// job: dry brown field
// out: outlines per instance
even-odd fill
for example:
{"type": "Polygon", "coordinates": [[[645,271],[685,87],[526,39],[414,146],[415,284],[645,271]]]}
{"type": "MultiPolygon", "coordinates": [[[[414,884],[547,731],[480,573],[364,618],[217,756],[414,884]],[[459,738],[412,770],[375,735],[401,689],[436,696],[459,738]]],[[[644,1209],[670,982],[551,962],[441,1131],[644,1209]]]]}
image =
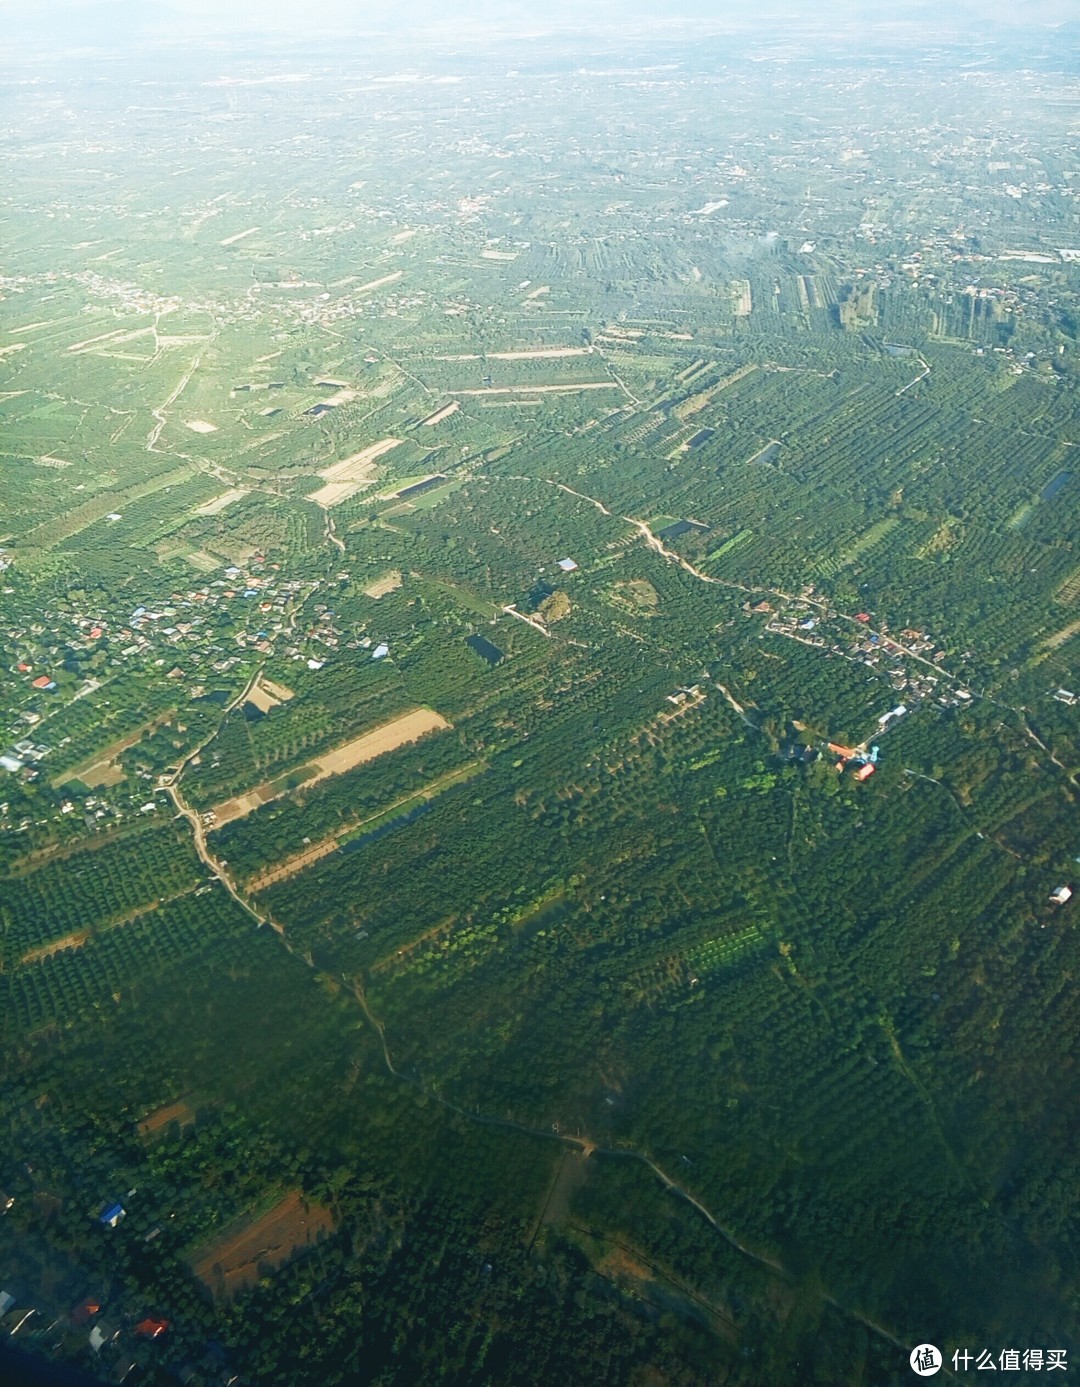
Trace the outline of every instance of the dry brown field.
{"type": "MultiPolygon", "coordinates": [[[[420,708],[399,717],[307,762],[298,769],[315,771],[302,783],[304,791],[325,778],[342,773],[408,743],[414,742],[430,731],[449,728],[451,724],[439,714],[430,709],[420,708]]],[[[264,803],[285,792],[274,791],[274,782],[267,782],[252,790],[221,803],[213,810],[216,827],[245,816],[264,803]]]]}
{"type": "Polygon", "coordinates": [[[188,1260],[193,1271],[215,1297],[225,1299],[258,1281],[263,1267],[275,1268],[283,1264],[296,1250],[316,1243],[321,1235],[333,1232],[334,1222],[330,1211],[318,1204],[305,1201],[299,1191],[292,1191],[270,1210],[253,1220],[242,1221],[202,1248],[188,1260]]]}

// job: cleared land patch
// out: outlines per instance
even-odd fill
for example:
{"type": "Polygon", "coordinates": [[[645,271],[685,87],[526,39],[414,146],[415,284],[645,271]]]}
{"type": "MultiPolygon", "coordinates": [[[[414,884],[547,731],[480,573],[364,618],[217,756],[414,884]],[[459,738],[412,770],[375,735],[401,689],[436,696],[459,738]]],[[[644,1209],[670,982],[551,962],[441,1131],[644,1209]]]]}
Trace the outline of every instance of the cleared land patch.
{"type": "Polygon", "coordinates": [[[609,594],[611,601],[636,615],[655,615],[659,608],[659,596],[652,584],[646,579],[621,580],[614,584],[609,594]]]}
{"type": "Polygon", "coordinates": [[[357,287],[353,292],[360,293],[378,288],[397,281],[404,277],[404,270],[399,270],[388,275],[366,283],[357,287]]]}
{"type": "Polygon", "coordinates": [[[590,346],[582,346],[495,352],[487,353],[487,359],[513,361],[518,360],[551,359],[591,355],[594,349],[590,346]]]}
{"type": "Polygon", "coordinates": [[[514,394],[567,393],[590,390],[617,390],[621,388],[617,382],[604,381],[602,382],[585,382],[569,384],[557,384],[518,386],[496,386],[458,390],[451,392],[457,395],[468,396],[481,396],[514,394]]]}
{"type": "Polygon", "coordinates": [[[85,761],[79,766],[63,772],[51,780],[53,788],[76,778],[89,787],[114,784],[124,777],[122,768],[114,764],[121,753],[137,743],[146,732],[151,732],[169,720],[175,712],[175,708],[160,714],[142,725],[126,736],[111,743],[89,761],[85,761]]]}
{"type": "Polygon", "coordinates": [[[140,1137],[152,1136],[176,1122],[181,1129],[194,1124],[195,1114],[191,1107],[182,1099],[158,1109],[136,1124],[140,1137]]]}
{"type": "Polygon", "coordinates": [[[395,590],[401,586],[403,580],[401,570],[393,569],[381,576],[362,590],[364,595],[372,598],[377,599],[395,590]]]}
{"type": "Polygon", "coordinates": [[[205,1244],[189,1257],[189,1264],[197,1278],[203,1282],[215,1297],[227,1298],[259,1280],[262,1267],[279,1267],[298,1249],[310,1246],[333,1231],[334,1221],[330,1211],[317,1203],[305,1201],[300,1191],[292,1191],[270,1209],[254,1219],[247,1215],[209,1244],[205,1244]]]}
{"type": "Polygon", "coordinates": [[[345,500],[373,481],[376,470],[375,463],[378,458],[401,444],[403,440],[395,438],[386,438],[326,468],[320,470],[318,474],[327,483],[307,498],[324,507],[331,507],[345,500]]]}
{"type": "Polygon", "coordinates": [[[270,681],[260,678],[251,689],[246,701],[265,714],[282,703],[293,697],[293,692],[282,686],[274,684],[270,681]]]}
{"type": "MultiPolygon", "coordinates": [[[[298,770],[307,773],[303,781],[305,790],[321,780],[342,773],[399,747],[418,740],[430,731],[446,729],[452,725],[439,714],[429,709],[421,708],[401,716],[307,763],[298,770]]],[[[297,772],[293,771],[274,782],[267,782],[246,793],[223,802],[213,810],[215,827],[245,816],[261,805],[285,792],[283,781],[294,780],[297,772]]]]}
{"type": "Polygon", "coordinates": [[[295,695],[293,690],[287,686],[278,682],[268,679],[264,676],[260,681],[261,687],[268,691],[273,697],[282,702],[291,700],[295,695]]]}
{"type": "Polygon", "coordinates": [[[455,399],[421,421],[421,426],[431,427],[439,423],[460,409],[460,403],[455,399]]]}
{"type": "Polygon", "coordinates": [[[1047,637],[1041,643],[1041,648],[1047,650],[1058,649],[1076,634],[1080,633],[1080,620],[1073,622],[1047,637]]]}
{"type": "Polygon", "coordinates": [[[57,953],[70,949],[79,949],[90,939],[92,932],[88,929],[83,929],[29,950],[20,958],[20,964],[24,966],[41,961],[57,953]]]}
{"type": "Polygon", "coordinates": [[[194,420],[190,421],[185,421],[185,426],[190,430],[196,433],[203,434],[208,434],[217,431],[217,426],[205,420],[194,420]]]}
{"type": "Polygon", "coordinates": [[[484,761],[475,761],[443,776],[412,794],[407,795],[366,818],[342,825],[334,834],[263,870],[250,881],[248,888],[252,893],[256,893],[311,866],[317,861],[335,851],[362,830],[383,824],[433,800],[447,789],[482,772],[487,767],[484,761]]]}
{"type": "Polygon", "coordinates": [[[194,512],[195,515],[202,516],[217,514],[231,504],[248,494],[248,489],[240,487],[231,489],[197,507],[194,512]]]}
{"type": "Polygon", "coordinates": [[[219,241],[219,246],[229,246],[255,234],[260,230],[260,227],[256,226],[235,234],[219,241]]]}
{"type": "Polygon", "coordinates": [[[182,553],[182,558],[199,572],[207,573],[212,572],[223,566],[221,560],[203,550],[195,550],[182,553]]]}

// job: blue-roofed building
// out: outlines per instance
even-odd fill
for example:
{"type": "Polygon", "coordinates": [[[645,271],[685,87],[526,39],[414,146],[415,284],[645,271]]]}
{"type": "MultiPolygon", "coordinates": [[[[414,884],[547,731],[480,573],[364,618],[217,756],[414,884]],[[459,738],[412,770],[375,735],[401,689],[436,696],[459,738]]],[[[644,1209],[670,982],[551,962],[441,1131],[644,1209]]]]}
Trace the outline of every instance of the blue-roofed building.
{"type": "Polygon", "coordinates": [[[387,656],[389,652],[389,647],[386,643],[377,645],[372,654],[372,660],[378,660],[387,656]]]}
{"type": "Polygon", "coordinates": [[[103,1226],[116,1227],[125,1215],[126,1211],[120,1203],[113,1203],[105,1207],[102,1211],[99,1217],[99,1221],[103,1226]]]}

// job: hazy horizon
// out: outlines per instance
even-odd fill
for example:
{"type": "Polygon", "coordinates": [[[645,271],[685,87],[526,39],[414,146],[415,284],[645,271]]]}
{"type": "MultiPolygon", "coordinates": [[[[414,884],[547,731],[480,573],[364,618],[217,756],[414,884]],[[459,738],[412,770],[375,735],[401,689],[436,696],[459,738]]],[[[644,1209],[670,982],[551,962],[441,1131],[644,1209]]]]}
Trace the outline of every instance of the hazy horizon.
{"type": "Polygon", "coordinates": [[[45,0],[29,13],[14,0],[0,0],[0,40],[25,37],[111,43],[137,34],[174,39],[232,34],[310,36],[333,31],[407,33],[423,29],[476,34],[477,28],[495,34],[604,28],[610,25],[648,27],[696,24],[743,31],[787,25],[846,35],[866,31],[973,32],[978,25],[1009,28],[1057,26],[1077,16],[1068,0],[946,0],[896,0],[837,0],[821,5],[799,0],[764,0],[751,9],[732,0],[624,0],[599,0],[586,10],[565,0],[538,9],[519,0],[466,0],[448,7],[433,0],[419,0],[404,9],[379,4],[326,0],[315,16],[287,0],[174,0],[159,4],[137,4],[129,0],[45,0]]]}

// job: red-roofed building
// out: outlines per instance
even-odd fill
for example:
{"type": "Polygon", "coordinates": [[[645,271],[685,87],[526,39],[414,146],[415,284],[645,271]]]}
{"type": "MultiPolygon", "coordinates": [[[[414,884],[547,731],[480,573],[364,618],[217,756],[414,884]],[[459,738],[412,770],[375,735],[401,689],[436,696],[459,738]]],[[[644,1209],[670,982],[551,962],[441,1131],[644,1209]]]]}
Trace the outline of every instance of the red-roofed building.
{"type": "Polygon", "coordinates": [[[169,1325],[168,1320],[148,1317],[136,1326],[135,1331],[140,1336],[152,1338],[156,1338],[168,1331],[169,1325]]]}
{"type": "Polygon", "coordinates": [[[856,615],[855,619],[863,623],[869,623],[870,619],[870,615],[864,612],[856,615]]]}
{"type": "Polygon", "coordinates": [[[101,1312],[102,1306],[100,1299],[93,1296],[87,1296],[75,1306],[70,1315],[72,1323],[77,1327],[82,1327],[101,1312]]]}
{"type": "Polygon", "coordinates": [[[43,689],[49,686],[51,682],[50,675],[44,674],[32,681],[32,687],[39,689],[43,689]]]}

